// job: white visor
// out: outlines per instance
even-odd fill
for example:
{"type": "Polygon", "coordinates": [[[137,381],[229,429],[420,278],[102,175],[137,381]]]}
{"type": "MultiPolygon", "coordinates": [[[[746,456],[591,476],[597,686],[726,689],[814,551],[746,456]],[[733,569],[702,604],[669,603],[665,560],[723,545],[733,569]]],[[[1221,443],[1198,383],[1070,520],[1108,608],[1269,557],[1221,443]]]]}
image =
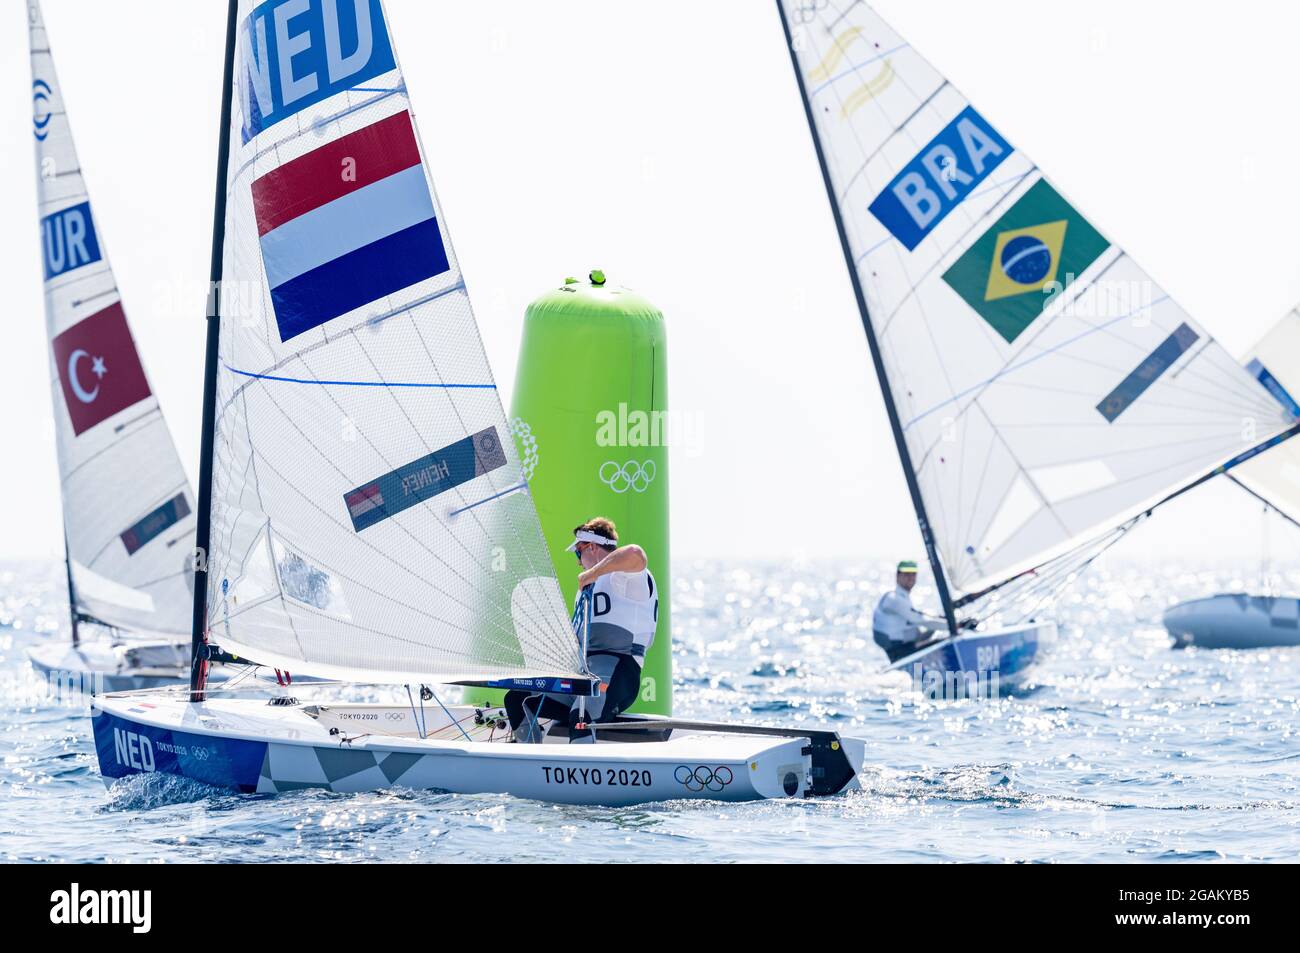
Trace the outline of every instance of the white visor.
{"type": "Polygon", "coordinates": [[[575,552],[579,542],[589,542],[606,547],[617,547],[617,542],[597,533],[586,530],[578,530],[575,534],[575,540],[570,546],[566,547],[566,551],[575,552]]]}

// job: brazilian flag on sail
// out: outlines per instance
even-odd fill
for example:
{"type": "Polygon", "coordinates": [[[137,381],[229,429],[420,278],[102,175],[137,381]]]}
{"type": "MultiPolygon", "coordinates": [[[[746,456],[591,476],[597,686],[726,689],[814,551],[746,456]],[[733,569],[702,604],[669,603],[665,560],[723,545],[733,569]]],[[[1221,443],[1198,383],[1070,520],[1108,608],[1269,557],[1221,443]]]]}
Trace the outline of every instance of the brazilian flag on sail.
{"type": "Polygon", "coordinates": [[[1010,344],[1040,315],[1052,298],[1049,286],[1063,288],[1070,284],[1109,247],[1109,242],[1043,179],[1037,182],[943,274],[943,280],[1010,344]]]}

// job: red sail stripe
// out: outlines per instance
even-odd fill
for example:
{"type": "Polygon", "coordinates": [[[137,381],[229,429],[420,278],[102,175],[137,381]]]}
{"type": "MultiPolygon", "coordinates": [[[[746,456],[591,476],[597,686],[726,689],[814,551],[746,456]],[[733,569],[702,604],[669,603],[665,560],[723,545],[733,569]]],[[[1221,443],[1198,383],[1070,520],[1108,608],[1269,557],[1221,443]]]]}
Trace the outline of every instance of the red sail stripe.
{"type": "Polygon", "coordinates": [[[401,112],[356,131],[286,163],[252,182],[252,195],[260,237],[284,223],[343,196],[419,163],[420,157],[409,113],[401,112]]]}

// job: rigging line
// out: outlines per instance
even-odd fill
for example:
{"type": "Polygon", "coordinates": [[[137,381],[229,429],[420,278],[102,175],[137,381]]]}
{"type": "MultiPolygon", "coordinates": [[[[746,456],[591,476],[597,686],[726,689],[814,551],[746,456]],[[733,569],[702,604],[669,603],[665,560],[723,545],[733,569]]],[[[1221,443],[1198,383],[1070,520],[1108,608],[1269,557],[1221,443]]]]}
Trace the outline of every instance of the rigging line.
{"type": "MultiPolygon", "coordinates": [[[[1136,523],[1148,516],[1158,508],[1217,476],[1222,475],[1239,465],[1300,433],[1300,422],[1285,431],[1251,448],[1199,477],[1142,510],[1120,525],[1124,527],[1136,523]]],[[[1004,580],[977,593],[969,594],[958,599],[955,605],[959,606],[968,604],[978,598],[992,593],[1018,578],[1041,568],[1064,554],[1059,554],[1054,557],[1004,580]]]]}
{"type": "Polygon", "coordinates": [[[261,374],[242,370],[231,366],[223,361],[223,366],[231,372],[245,377],[278,382],[300,384],[312,384],[322,386],[342,386],[365,387],[456,389],[496,389],[496,384],[412,382],[360,381],[307,379],[261,374]]]}
{"type": "Polygon", "coordinates": [[[417,711],[411,691],[410,685],[406,683],[405,687],[408,698],[408,702],[416,727],[419,738],[423,740],[426,734],[425,727],[421,722],[419,710],[417,711]]]}
{"type": "Polygon", "coordinates": [[[1070,585],[1096,560],[1122,539],[1130,531],[1138,525],[1140,520],[1118,532],[1079,564],[1061,572],[1059,582],[1054,586],[1049,587],[1038,599],[1017,621],[1023,621],[1035,614],[1041,605],[1048,599],[1054,597],[1070,585]]]}
{"type": "Polygon", "coordinates": [[[527,489],[528,485],[526,481],[508,488],[476,502],[451,511],[449,516],[455,516],[486,503],[522,489],[527,489]]]}
{"type": "Polygon", "coordinates": [[[1279,508],[1268,499],[1245,484],[1237,477],[1230,473],[1224,473],[1225,478],[1235,484],[1245,492],[1260,502],[1267,508],[1294,526],[1300,529],[1300,522],[1279,508]]]}
{"type": "Polygon", "coordinates": [[[430,693],[437,702],[449,720],[455,727],[459,728],[466,741],[471,741],[473,740],[463,726],[462,720],[456,720],[451,714],[436,692],[430,687],[430,693]]]}
{"type": "Polygon", "coordinates": [[[1130,315],[1122,315],[1112,319],[1101,326],[1093,327],[1046,350],[1015,364],[1010,364],[985,380],[969,387],[923,412],[904,425],[905,430],[925,417],[975,391],[987,386],[1002,377],[1036,362],[1098,332],[1107,326],[1126,319],[1130,315]]]}

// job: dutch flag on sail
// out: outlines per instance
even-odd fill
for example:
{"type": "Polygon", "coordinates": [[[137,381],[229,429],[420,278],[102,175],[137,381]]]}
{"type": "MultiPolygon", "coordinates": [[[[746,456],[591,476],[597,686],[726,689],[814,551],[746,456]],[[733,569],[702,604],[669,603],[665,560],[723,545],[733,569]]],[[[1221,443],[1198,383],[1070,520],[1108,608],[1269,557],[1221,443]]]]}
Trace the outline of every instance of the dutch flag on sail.
{"type": "Polygon", "coordinates": [[[362,128],[288,162],[252,182],[252,194],[264,265],[280,337],[283,342],[389,294],[449,270],[450,266],[437,223],[409,113],[404,111],[362,128]]]}

